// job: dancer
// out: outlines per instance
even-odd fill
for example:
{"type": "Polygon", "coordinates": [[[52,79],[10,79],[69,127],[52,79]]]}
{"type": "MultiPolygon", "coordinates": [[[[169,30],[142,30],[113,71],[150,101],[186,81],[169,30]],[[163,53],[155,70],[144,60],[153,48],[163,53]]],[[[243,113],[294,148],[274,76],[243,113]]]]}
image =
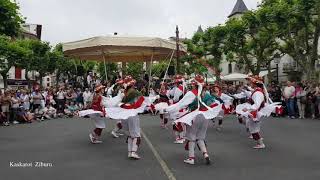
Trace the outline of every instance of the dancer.
{"type": "Polygon", "coordinates": [[[117,120],[121,119],[122,129],[127,131],[128,133],[127,141],[128,145],[128,158],[137,160],[141,158],[137,153],[139,145],[141,141],[140,128],[140,124],[139,113],[143,113],[146,106],[151,104],[146,102],[144,97],[134,87],[136,81],[130,76],[126,76],[124,79],[124,83],[123,85],[125,89],[124,93],[125,95],[122,100],[120,107],[116,107],[106,108],[107,116],[113,119],[117,120]]]}
{"type": "Polygon", "coordinates": [[[250,133],[255,141],[256,141],[256,145],[252,148],[257,149],[263,149],[266,147],[264,143],[260,133],[261,127],[261,118],[265,116],[266,117],[270,116],[272,112],[274,112],[276,108],[277,108],[279,103],[271,103],[271,104],[267,101],[269,100],[268,95],[264,86],[262,78],[258,76],[249,76],[248,79],[251,84],[251,86],[254,90],[251,95],[250,101],[249,102],[251,103],[246,103],[238,105],[236,109],[237,114],[239,114],[242,119],[245,119],[245,121],[250,133]]]}
{"type": "MultiPolygon", "coordinates": [[[[171,89],[169,93],[172,99],[172,104],[174,104],[176,103],[183,98],[185,90],[184,79],[182,75],[176,75],[175,77],[174,75],[174,80],[175,86],[171,89]]],[[[173,126],[173,130],[175,135],[175,139],[174,143],[177,144],[183,144],[185,140],[184,138],[185,130],[185,126],[181,123],[174,123],[173,126]]],[[[174,114],[170,114],[170,119],[173,121],[180,117],[187,112],[186,111],[183,107],[179,112],[177,112],[174,114]]]]}
{"type": "Polygon", "coordinates": [[[200,75],[196,75],[192,83],[192,90],[186,93],[184,97],[178,102],[166,108],[166,111],[170,113],[175,113],[187,106],[189,107],[190,112],[179,118],[174,123],[182,123],[186,124],[186,136],[187,142],[185,147],[188,152],[188,158],[184,160],[185,163],[190,164],[195,164],[195,145],[197,144],[203,155],[207,165],[211,163],[208,151],[205,143],[206,133],[209,121],[217,116],[221,110],[221,106],[214,102],[214,98],[208,93],[202,89],[204,84],[204,78],[200,75]]]}
{"type": "Polygon", "coordinates": [[[222,93],[222,90],[220,86],[218,85],[214,85],[213,88],[213,94],[211,94],[215,97],[216,101],[222,104],[222,109],[218,116],[216,117],[218,121],[217,131],[221,131],[222,129],[223,120],[224,116],[228,115],[228,114],[232,113],[233,109],[234,109],[232,104],[233,102],[233,98],[228,95],[224,93],[222,93]]]}
{"type": "Polygon", "coordinates": [[[158,101],[159,103],[156,104],[155,107],[156,110],[160,112],[159,113],[161,121],[161,127],[163,128],[167,128],[168,118],[169,118],[167,113],[166,115],[164,112],[164,108],[166,108],[169,104],[169,91],[167,87],[167,83],[166,82],[162,82],[161,85],[159,95],[160,97],[158,101]]]}
{"type": "MultiPolygon", "coordinates": [[[[118,120],[115,125],[114,129],[111,131],[111,135],[115,138],[119,138],[119,136],[121,136],[125,135],[120,132],[122,128],[121,120],[118,120]]],[[[118,94],[120,94],[124,92],[123,88],[124,80],[122,79],[117,79],[115,84],[111,86],[112,88],[112,92],[114,92],[114,90],[113,90],[115,86],[117,86],[118,94]]],[[[122,99],[121,100],[122,102],[122,99]]]]}
{"type": "Polygon", "coordinates": [[[105,116],[105,112],[104,107],[102,101],[103,101],[102,90],[106,87],[102,85],[97,85],[95,89],[95,93],[94,93],[92,102],[91,107],[91,109],[85,110],[79,112],[79,116],[82,117],[88,116],[92,119],[94,120],[95,128],[89,135],[89,136],[91,143],[95,144],[99,144],[103,142],[100,139],[103,129],[105,129],[106,128],[105,119],[101,117],[103,117],[105,116]]]}

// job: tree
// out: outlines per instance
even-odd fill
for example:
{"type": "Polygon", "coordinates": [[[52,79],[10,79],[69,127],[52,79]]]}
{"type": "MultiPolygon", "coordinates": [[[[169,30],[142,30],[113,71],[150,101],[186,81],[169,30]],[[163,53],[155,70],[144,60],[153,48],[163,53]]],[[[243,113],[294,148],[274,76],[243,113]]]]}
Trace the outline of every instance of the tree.
{"type": "Polygon", "coordinates": [[[281,42],[279,50],[283,53],[290,55],[299,65],[306,74],[308,79],[314,79],[316,72],[315,68],[315,64],[319,59],[319,50],[320,22],[320,0],[264,0],[261,6],[261,9],[272,9],[272,11],[269,11],[268,16],[269,20],[277,30],[277,36],[281,42]]]}
{"type": "MultiPolygon", "coordinates": [[[[108,62],[106,63],[106,67],[107,75],[109,80],[113,80],[116,76],[117,78],[118,68],[118,67],[116,63],[108,62]]],[[[98,63],[98,65],[97,70],[100,75],[102,80],[105,80],[106,75],[105,74],[105,67],[104,62],[102,62],[98,63]]]]}
{"type": "Polygon", "coordinates": [[[188,50],[191,54],[191,56],[186,56],[185,58],[190,66],[189,66],[191,70],[200,73],[204,73],[208,71],[220,78],[220,71],[219,66],[222,62],[224,53],[223,48],[223,42],[226,34],[226,30],[224,26],[219,25],[214,27],[210,27],[204,32],[197,32],[190,41],[187,41],[188,50]]]}
{"type": "Polygon", "coordinates": [[[18,11],[19,11],[19,7],[15,1],[13,2],[10,0],[1,0],[0,3],[0,35],[5,35],[9,36],[14,37],[18,35],[20,31],[21,25],[24,21],[18,11]]]}
{"type": "MultiPolygon", "coordinates": [[[[56,71],[55,69],[56,75],[56,83],[58,84],[61,78],[65,76],[69,78],[67,79],[72,79],[72,77],[76,76],[78,72],[78,63],[80,64],[79,60],[77,65],[77,60],[68,57],[64,57],[62,46],[62,44],[57,44],[53,49],[51,53],[51,60],[55,62],[56,71]]],[[[85,76],[85,72],[83,72],[83,76],[85,76]]],[[[83,67],[80,65],[79,65],[79,66],[83,67]]]]}
{"type": "Polygon", "coordinates": [[[273,25],[269,20],[268,14],[273,10],[269,8],[259,9],[256,11],[249,11],[243,15],[241,19],[231,19],[226,23],[227,33],[224,50],[225,48],[225,53],[229,61],[236,61],[237,63],[245,65],[246,69],[251,71],[254,74],[259,74],[262,67],[270,69],[270,65],[279,47],[279,44],[276,40],[276,29],[273,25]]]}
{"type": "Polygon", "coordinates": [[[143,68],[143,63],[141,62],[129,62],[128,64],[127,62],[126,74],[133,76],[136,79],[141,79],[141,77],[143,70],[142,72],[143,68]]]}
{"type": "Polygon", "coordinates": [[[39,74],[40,85],[42,86],[42,83],[43,77],[54,72],[56,68],[56,65],[55,58],[51,58],[56,56],[53,55],[57,55],[51,52],[51,48],[48,42],[43,42],[38,40],[34,40],[30,39],[31,40],[26,40],[22,41],[22,42],[26,48],[28,48],[31,53],[27,60],[26,59],[23,63],[23,67],[26,68],[26,72],[31,71],[37,71],[39,74]]]}
{"type": "Polygon", "coordinates": [[[164,75],[168,67],[168,62],[164,61],[161,61],[155,64],[152,64],[151,69],[151,70],[152,77],[156,77],[155,76],[160,78],[164,78],[162,76],[164,75]]]}
{"type": "Polygon", "coordinates": [[[7,88],[7,74],[11,67],[14,66],[22,66],[23,62],[27,60],[31,52],[27,49],[22,46],[16,41],[11,40],[11,38],[3,36],[0,36],[0,74],[3,78],[4,84],[4,88],[7,88]]]}

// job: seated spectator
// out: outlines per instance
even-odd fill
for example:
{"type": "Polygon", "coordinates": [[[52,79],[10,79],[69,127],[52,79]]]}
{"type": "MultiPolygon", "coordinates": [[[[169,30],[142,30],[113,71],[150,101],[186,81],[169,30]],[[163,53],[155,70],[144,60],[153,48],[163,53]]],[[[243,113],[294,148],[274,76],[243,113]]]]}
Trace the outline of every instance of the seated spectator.
{"type": "Polygon", "coordinates": [[[32,123],[32,119],[29,119],[27,114],[27,110],[26,112],[23,106],[20,106],[20,107],[17,113],[17,121],[21,123],[32,123]]]}
{"type": "Polygon", "coordinates": [[[40,106],[38,106],[38,108],[34,110],[34,115],[36,119],[36,120],[41,121],[45,120],[44,119],[44,108],[43,108],[40,106]]]}
{"type": "Polygon", "coordinates": [[[81,103],[77,102],[76,105],[79,109],[78,110],[80,111],[84,109],[84,105],[81,103]]]}
{"type": "Polygon", "coordinates": [[[35,120],[35,117],[34,113],[33,113],[29,110],[27,111],[26,112],[26,116],[29,121],[31,121],[35,120]]]}
{"type": "Polygon", "coordinates": [[[66,107],[64,111],[67,116],[72,117],[77,114],[77,113],[79,109],[79,106],[78,108],[72,100],[69,104],[70,105],[66,105],[66,107]]]}
{"type": "Polygon", "coordinates": [[[43,115],[46,119],[50,119],[58,117],[57,116],[57,111],[53,106],[52,104],[48,104],[43,110],[44,114],[43,115]]]}

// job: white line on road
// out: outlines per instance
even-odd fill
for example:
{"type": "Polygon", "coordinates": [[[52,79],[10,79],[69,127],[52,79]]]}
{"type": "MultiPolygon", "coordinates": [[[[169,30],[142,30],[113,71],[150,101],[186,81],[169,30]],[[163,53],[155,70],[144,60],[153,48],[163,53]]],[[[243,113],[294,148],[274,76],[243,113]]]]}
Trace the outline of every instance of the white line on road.
{"type": "Polygon", "coordinates": [[[143,137],[153,153],[157,160],[160,164],[163,170],[167,176],[169,180],[176,180],[176,179],[171,171],[164,160],[162,159],[157,151],[143,131],[141,129],[141,133],[143,137]]]}

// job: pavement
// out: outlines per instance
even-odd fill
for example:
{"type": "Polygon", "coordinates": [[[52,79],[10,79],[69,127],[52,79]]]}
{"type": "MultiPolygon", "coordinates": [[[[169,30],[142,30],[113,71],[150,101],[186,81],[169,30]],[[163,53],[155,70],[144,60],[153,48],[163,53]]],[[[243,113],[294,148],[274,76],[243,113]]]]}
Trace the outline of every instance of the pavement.
{"type": "Polygon", "coordinates": [[[262,132],[267,148],[262,150],[252,149],[254,142],[248,138],[244,127],[238,123],[235,116],[230,116],[225,119],[222,131],[218,132],[211,122],[207,134],[207,144],[213,164],[209,166],[205,165],[201,153],[196,149],[196,165],[183,164],[183,160],[187,155],[183,145],[173,144],[173,134],[171,129],[160,129],[160,121],[159,116],[141,115],[141,127],[144,135],[139,152],[143,159],[137,161],[127,159],[127,150],[126,137],[112,138],[110,132],[115,122],[108,120],[108,127],[103,133],[103,144],[90,144],[88,136],[93,127],[93,123],[88,119],[79,118],[50,120],[28,124],[20,124],[7,127],[0,127],[0,178],[6,180],[30,179],[35,180],[94,180],[98,179],[117,180],[137,179],[142,180],[164,180],[169,179],[188,180],[205,179],[228,180],[249,180],[253,179],[266,180],[320,180],[320,120],[302,119],[272,118],[264,119],[262,127],[262,132]],[[10,161],[12,164],[20,162],[25,163],[32,163],[33,167],[10,167],[10,161]],[[38,161],[50,167],[36,167],[38,161]]]}

